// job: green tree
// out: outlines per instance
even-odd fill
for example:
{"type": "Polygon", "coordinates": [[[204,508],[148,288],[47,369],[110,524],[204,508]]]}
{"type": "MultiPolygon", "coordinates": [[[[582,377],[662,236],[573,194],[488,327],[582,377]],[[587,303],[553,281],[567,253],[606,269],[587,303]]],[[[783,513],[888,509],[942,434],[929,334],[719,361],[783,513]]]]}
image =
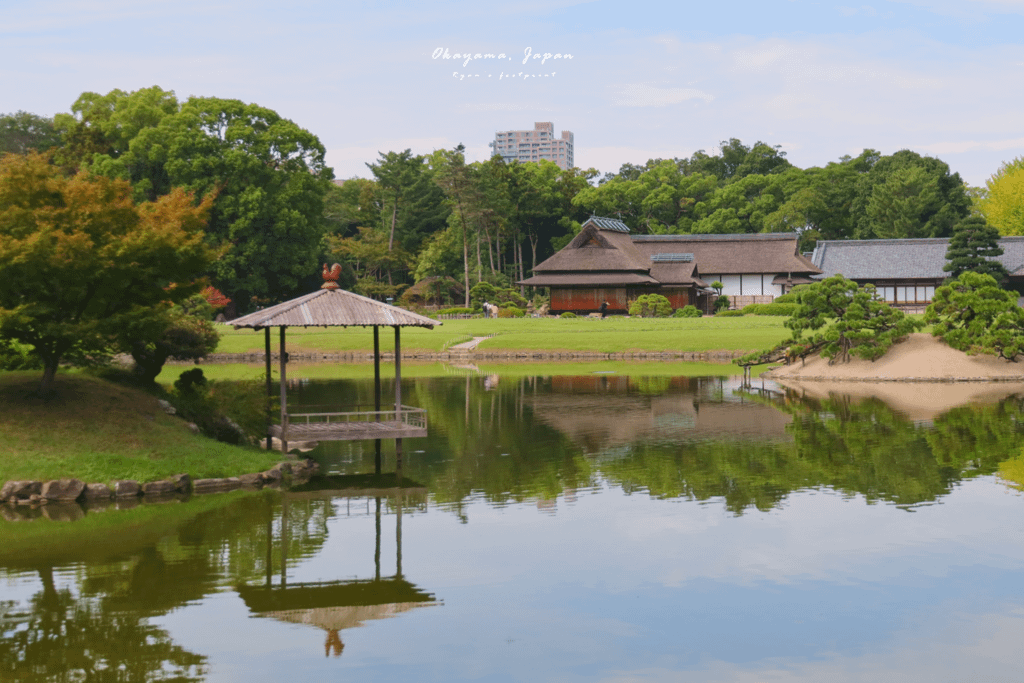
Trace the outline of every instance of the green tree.
{"type": "Polygon", "coordinates": [[[999,169],[986,183],[986,193],[977,203],[978,207],[991,224],[995,226],[1002,235],[1024,235],[1024,157],[1019,157],[1011,161],[1003,164],[999,169]]]}
{"type": "Polygon", "coordinates": [[[281,300],[315,281],[325,228],[323,202],[334,174],[324,163],[325,150],[317,137],[269,109],[235,100],[194,97],[180,104],[172,92],[154,87],[130,93],[115,90],[105,95],[85,92],[72,107],[73,114],[59,114],[54,120],[66,143],[57,159],[67,167],[85,169],[97,174],[131,181],[138,201],[162,196],[179,187],[202,197],[215,197],[206,233],[211,246],[227,248],[211,269],[212,282],[243,310],[259,301],[281,300]]]}
{"type": "Polygon", "coordinates": [[[902,150],[890,156],[879,158],[868,171],[858,178],[857,196],[851,204],[850,215],[858,217],[854,235],[857,239],[886,238],[949,237],[955,225],[970,213],[971,201],[965,184],[957,173],[951,174],[947,164],[936,158],[922,156],[909,150],[902,150]]]}
{"type": "Polygon", "coordinates": [[[166,311],[166,316],[141,319],[123,334],[129,344],[127,349],[135,363],[134,374],[145,383],[152,383],[160,373],[167,360],[197,360],[216,350],[220,335],[212,323],[213,307],[208,304],[200,293],[166,311]]]}
{"type": "Polygon", "coordinates": [[[12,114],[0,114],[0,155],[7,153],[25,154],[30,151],[46,151],[60,144],[60,137],[54,126],[53,119],[23,111],[19,111],[12,114]]]}
{"type": "Polygon", "coordinates": [[[1017,338],[1024,333],[1024,312],[1016,304],[1016,294],[1002,289],[991,275],[966,270],[956,279],[937,289],[931,303],[926,310],[924,320],[932,325],[932,334],[940,338],[952,348],[967,352],[982,352],[1013,359],[1019,354],[1020,342],[1017,338]]]}
{"type": "Polygon", "coordinates": [[[950,278],[955,279],[965,272],[970,271],[990,275],[1000,282],[1008,278],[1008,273],[1004,266],[996,258],[1004,253],[998,242],[999,234],[995,227],[989,225],[983,216],[969,216],[959,223],[955,229],[946,254],[946,261],[943,270],[950,273],[950,278]]]}
{"type": "Polygon", "coordinates": [[[162,316],[170,305],[195,293],[200,286],[190,284],[213,260],[215,254],[205,243],[203,229],[213,201],[208,198],[197,207],[189,194],[179,189],[155,201],[136,205],[127,182],[80,174],[69,179],[37,152],[24,156],[9,155],[0,159],[0,335],[32,346],[45,367],[39,392],[48,394],[60,362],[68,353],[104,354],[142,321],[162,316]]]}

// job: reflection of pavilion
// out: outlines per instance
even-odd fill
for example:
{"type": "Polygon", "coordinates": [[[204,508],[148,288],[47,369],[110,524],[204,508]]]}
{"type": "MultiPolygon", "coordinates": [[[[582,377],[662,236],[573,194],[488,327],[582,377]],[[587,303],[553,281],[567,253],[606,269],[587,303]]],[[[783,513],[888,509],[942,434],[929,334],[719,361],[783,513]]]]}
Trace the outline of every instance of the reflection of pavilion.
{"type": "Polygon", "coordinates": [[[684,441],[706,438],[721,438],[790,440],[784,428],[791,420],[790,416],[767,405],[733,396],[732,391],[721,382],[704,378],[675,377],[671,378],[638,378],[625,375],[590,375],[552,378],[550,394],[539,394],[528,399],[538,420],[565,434],[574,441],[596,451],[610,446],[633,443],[639,440],[684,441]],[[664,386],[646,387],[650,382],[663,382],[664,386]],[[649,388],[653,393],[642,393],[649,388]]]}
{"type": "MultiPolygon", "coordinates": [[[[281,575],[279,585],[273,585],[272,567],[268,566],[267,583],[262,586],[243,586],[236,589],[252,614],[292,623],[312,625],[326,631],[325,654],[340,655],[344,647],[339,634],[344,629],[362,626],[366,621],[389,618],[419,607],[439,604],[431,593],[424,591],[404,578],[402,568],[402,510],[406,498],[425,496],[425,489],[416,486],[384,489],[322,488],[282,493],[281,575]],[[338,497],[375,499],[375,576],[371,579],[288,584],[286,565],[288,501],[338,497]],[[396,567],[394,576],[381,577],[382,499],[391,498],[396,510],[396,567]]],[[[268,559],[272,556],[273,534],[268,534],[268,559]]],[[[333,478],[332,482],[336,485],[345,478],[333,478]]]]}

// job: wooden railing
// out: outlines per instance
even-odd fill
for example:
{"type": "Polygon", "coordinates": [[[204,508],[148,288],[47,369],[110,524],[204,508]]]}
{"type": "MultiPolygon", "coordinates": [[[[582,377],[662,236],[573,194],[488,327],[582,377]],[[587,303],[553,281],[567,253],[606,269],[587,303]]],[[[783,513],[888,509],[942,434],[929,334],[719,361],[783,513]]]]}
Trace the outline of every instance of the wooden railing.
{"type": "Polygon", "coordinates": [[[425,429],[427,425],[427,409],[401,405],[389,410],[378,411],[370,409],[362,410],[363,406],[350,406],[356,409],[342,412],[327,412],[287,413],[288,425],[323,423],[357,423],[398,422],[406,426],[425,429]]]}

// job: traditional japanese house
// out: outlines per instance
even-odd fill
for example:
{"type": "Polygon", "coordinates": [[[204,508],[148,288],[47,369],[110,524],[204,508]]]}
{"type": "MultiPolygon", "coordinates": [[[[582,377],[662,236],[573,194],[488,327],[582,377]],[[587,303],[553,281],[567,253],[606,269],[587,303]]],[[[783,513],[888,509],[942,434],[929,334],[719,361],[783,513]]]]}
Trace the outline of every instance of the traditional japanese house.
{"type": "Polygon", "coordinates": [[[643,294],[656,293],[667,297],[675,309],[691,304],[707,311],[717,294],[708,286],[716,280],[721,281],[733,307],[759,302],[769,302],[795,285],[811,281],[810,276],[821,272],[797,251],[798,236],[792,233],[725,235],[631,235],[628,226],[616,219],[592,217],[584,223],[579,234],[564,248],[534,268],[533,275],[519,284],[550,288],[552,312],[595,312],[606,300],[609,312],[626,312],[630,301],[643,294]]]}
{"type": "MultiPolygon", "coordinates": [[[[942,269],[946,264],[946,253],[949,247],[950,238],[917,238],[832,241],[819,241],[811,257],[812,263],[822,271],[822,278],[840,274],[861,284],[874,284],[881,298],[900,308],[910,311],[922,311],[933,298],[935,290],[950,274],[942,269]]],[[[1010,274],[1009,285],[1019,292],[1024,292],[1024,237],[1002,237],[998,243],[1005,253],[997,258],[1010,274]]]]}

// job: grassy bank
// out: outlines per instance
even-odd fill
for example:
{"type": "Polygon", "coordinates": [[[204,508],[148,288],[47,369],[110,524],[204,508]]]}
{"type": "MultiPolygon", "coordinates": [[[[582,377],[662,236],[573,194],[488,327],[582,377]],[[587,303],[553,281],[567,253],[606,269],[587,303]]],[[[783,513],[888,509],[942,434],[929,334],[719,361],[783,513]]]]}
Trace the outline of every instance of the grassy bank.
{"type": "MultiPolygon", "coordinates": [[[[746,316],[740,317],[675,318],[653,319],[620,317],[563,319],[543,318],[450,320],[431,330],[420,328],[405,328],[402,332],[403,351],[440,352],[455,344],[476,337],[495,335],[478,346],[479,351],[591,351],[605,353],[679,351],[683,352],[728,351],[752,351],[770,347],[787,337],[788,330],[783,325],[785,318],[774,316],[746,316]]],[[[361,328],[289,328],[287,333],[288,349],[295,352],[310,351],[332,352],[373,351],[372,330],[361,328]]],[[[222,338],[216,352],[225,353],[263,352],[264,334],[250,330],[235,330],[223,325],[222,338]]],[[[381,349],[387,351],[393,350],[394,335],[389,327],[381,330],[381,349]]],[[[272,333],[272,348],[277,349],[277,330],[272,333]]]]}
{"type": "MultiPolygon", "coordinates": [[[[556,362],[531,361],[512,364],[501,364],[490,362],[476,362],[465,368],[467,374],[498,375],[502,377],[561,376],[577,376],[598,373],[610,373],[637,376],[729,376],[742,374],[742,368],[734,364],[667,361],[604,361],[556,362]]],[[[290,379],[368,379],[373,377],[373,363],[342,363],[338,362],[298,363],[292,362],[286,367],[290,379]]],[[[206,377],[213,380],[250,380],[264,376],[265,367],[261,364],[230,363],[226,364],[205,364],[201,366],[206,377]]],[[[402,374],[405,379],[444,377],[460,374],[460,367],[440,362],[402,362],[402,374]]],[[[156,381],[169,385],[185,370],[191,369],[192,365],[166,365],[156,381]]],[[[394,377],[394,363],[383,363],[381,369],[382,377],[389,379],[394,377]]],[[[279,377],[276,363],[271,373],[274,379],[279,377]]],[[[768,366],[755,367],[755,377],[768,366]]]]}
{"type": "Polygon", "coordinates": [[[182,419],[166,415],[160,408],[156,398],[141,391],[80,374],[57,373],[55,398],[44,401],[35,396],[40,372],[0,372],[0,481],[25,479],[42,480],[73,477],[89,482],[109,483],[117,479],[156,480],[180,473],[189,473],[193,478],[224,477],[267,469],[280,459],[280,454],[233,446],[192,434],[182,419]]]}

